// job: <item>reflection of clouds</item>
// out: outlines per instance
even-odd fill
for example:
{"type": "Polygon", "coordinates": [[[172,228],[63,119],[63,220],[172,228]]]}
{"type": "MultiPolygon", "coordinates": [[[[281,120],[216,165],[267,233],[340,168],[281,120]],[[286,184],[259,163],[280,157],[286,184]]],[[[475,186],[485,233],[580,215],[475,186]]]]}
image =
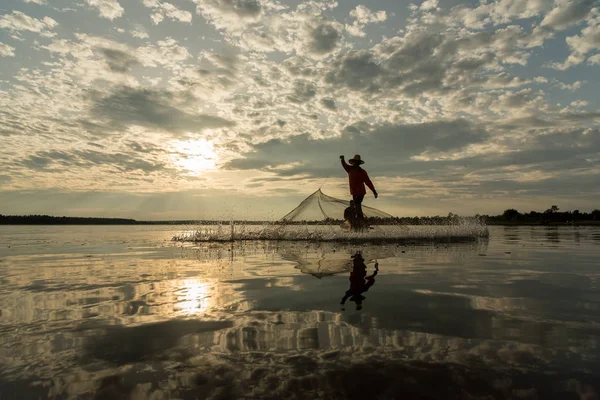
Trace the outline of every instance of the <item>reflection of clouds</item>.
{"type": "MultiPolygon", "coordinates": [[[[328,312],[263,312],[253,311],[230,321],[173,321],[129,327],[106,327],[104,336],[96,335],[83,342],[71,342],[72,350],[94,357],[83,361],[95,364],[95,369],[81,368],[81,361],[74,358],[54,371],[35,368],[30,378],[49,382],[44,387],[55,396],[67,395],[76,396],[104,395],[113,398],[136,392],[143,398],[199,398],[213,398],[223,391],[260,397],[269,393],[285,398],[302,392],[307,398],[353,398],[357,393],[356,381],[376,383],[368,386],[371,394],[386,395],[391,398],[401,398],[407,385],[417,393],[435,398],[464,398],[465,394],[508,397],[521,387],[519,382],[528,382],[530,392],[544,398],[555,390],[592,395],[596,392],[590,382],[591,376],[573,372],[568,376],[546,372],[578,362],[580,366],[586,365],[585,355],[514,342],[451,337],[419,332],[379,329],[375,321],[362,318],[366,326],[354,326],[343,314],[328,312]],[[441,383],[432,393],[430,386],[432,378],[441,383]],[[400,378],[401,386],[392,384],[400,378]]],[[[65,357],[56,351],[47,355],[53,360],[65,357]]],[[[26,382],[29,375],[12,376],[26,382]]]]}

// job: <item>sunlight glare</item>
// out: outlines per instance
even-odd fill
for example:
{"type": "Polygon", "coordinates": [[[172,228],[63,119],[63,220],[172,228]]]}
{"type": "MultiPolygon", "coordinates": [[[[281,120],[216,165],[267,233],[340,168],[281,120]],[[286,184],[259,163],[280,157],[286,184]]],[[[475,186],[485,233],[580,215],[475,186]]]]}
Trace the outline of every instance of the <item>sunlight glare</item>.
{"type": "Polygon", "coordinates": [[[192,174],[197,175],[204,171],[214,170],[216,168],[216,164],[218,157],[214,149],[214,144],[204,139],[179,142],[174,146],[177,159],[175,160],[175,164],[182,169],[188,171],[192,174]]]}
{"type": "Polygon", "coordinates": [[[181,295],[178,298],[177,308],[185,314],[190,315],[201,313],[209,308],[211,301],[211,297],[210,292],[212,291],[209,283],[204,282],[204,283],[196,279],[187,279],[182,282],[183,286],[180,290],[181,295]]]}

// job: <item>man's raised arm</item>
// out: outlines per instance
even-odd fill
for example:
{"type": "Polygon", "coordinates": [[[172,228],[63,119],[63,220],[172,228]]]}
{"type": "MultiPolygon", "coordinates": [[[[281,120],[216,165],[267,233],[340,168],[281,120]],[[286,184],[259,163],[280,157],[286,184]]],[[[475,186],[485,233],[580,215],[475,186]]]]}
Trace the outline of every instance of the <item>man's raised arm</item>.
{"type": "Polygon", "coordinates": [[[345,162],[344,155],[342,155],[341,154],[340,159],[342,166],[345,170],[347,172],[349,171],[350,165],[345,162]]]}

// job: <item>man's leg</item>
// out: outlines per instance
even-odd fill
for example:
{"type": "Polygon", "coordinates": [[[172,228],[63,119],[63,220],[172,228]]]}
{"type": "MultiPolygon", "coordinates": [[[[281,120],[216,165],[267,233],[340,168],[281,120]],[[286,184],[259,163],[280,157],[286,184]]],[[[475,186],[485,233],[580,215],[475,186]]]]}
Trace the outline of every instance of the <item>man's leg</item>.
{"type": "Polygon", "coordinates": [[[357,223],[358,227],[362,228],[364,224],[364,216],[362,211],[362,207],[361,205],[364,198],[364,195],[354,195],[353,198],[355,205],[357,223]]]}

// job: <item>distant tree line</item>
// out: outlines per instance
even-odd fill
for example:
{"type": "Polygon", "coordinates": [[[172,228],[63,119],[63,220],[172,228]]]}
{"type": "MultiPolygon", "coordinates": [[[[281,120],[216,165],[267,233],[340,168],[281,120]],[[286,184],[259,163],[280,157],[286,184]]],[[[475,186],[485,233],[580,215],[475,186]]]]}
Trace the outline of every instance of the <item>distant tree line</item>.
{"type": "MultiPolygon", "coordinates": [[[[529,225],[600,224],[600,209],[596,209],[590,212],[582,212],[578,210],[561,212],[558,206],[554,205],[542,212],[532,211],[528,213],[521,213],[515,209],[508,209],[499,215],[478,215],[466,217],[462,217],[451,212],[446,216],[366,218],[367,223],[371,225],[453,225],[459,223],[477,222],[492,225],[529,225]]],[[[0,225],[153,225],[166,224],[189,225],[219,225],[266,224],[289,225],[322,225],[341,224],[344,220],[330,219],[315,221],[255,221],[233,220],[183,220],[161,221],[138,221],[134,219],[114,218],[79,217],[59,217],[44,215],[29,215],[17,216],[0,214],[0,225]]]]}
{"type": "Polygon", "coordinates": [[[114,218],[77,217],[67,217],[65,216],[59,217],[44,215],[26,215],[22,216],[8,215],[0,215],[0,224],[23,225],[27,224],[40,225],[52,224],[53,225],[111,225],[109,224],[129,225],[138,223],[134,219],[114,218]]]}
{"type": "Polygon", "coordinates": [[[134,219],[118,218],[81,217],[71,217],[63,216],[61,217],[45,215],[24,215],[20,216],[14,215],[4,215],[0,214],[0,225],[147,225],[170,224],[215,224],[219,222],[215,221],[182,220],[172,221],[139,221],[134,219]]]}
{"type": "Polygon", "coordinates": [[[487,223],[491,224],[578,224],[585,223],[600,224],[600,209],[596,209],[590,212],[581,212],[578,210],[561,212],[558,206],[554,205],[542,212],[532,211],[528,213],[521,213],[515,209],[507,209],[501,215],[493,216],[484,216],[487,223]]]}

